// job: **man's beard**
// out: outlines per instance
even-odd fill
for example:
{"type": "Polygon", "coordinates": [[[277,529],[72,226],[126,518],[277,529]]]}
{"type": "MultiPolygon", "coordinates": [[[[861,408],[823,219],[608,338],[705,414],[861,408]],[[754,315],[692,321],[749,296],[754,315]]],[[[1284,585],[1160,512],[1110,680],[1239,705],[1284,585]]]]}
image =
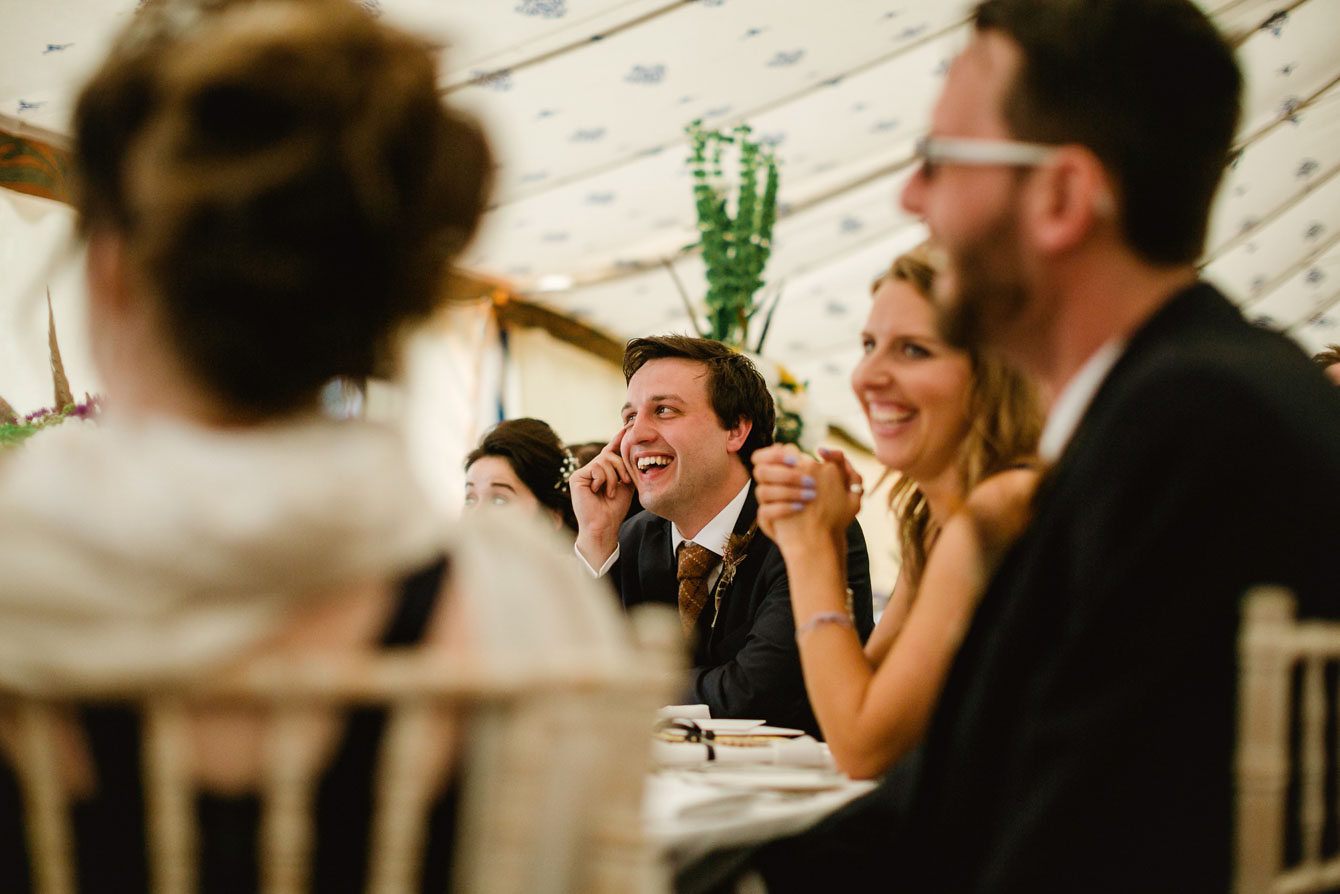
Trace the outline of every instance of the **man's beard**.
{"type": "Polygon", "coordinates": [[[948,256],[947,262],[950,272],[941,276],[936,303],[939,327],[943,338],[958,349],[977,352],[999,346],[1007,328],[1018,321],[1029,301],[1019,267],[1017,231],[1011,213],[1002,216],[988,233],[973,243],[948,256]]]}

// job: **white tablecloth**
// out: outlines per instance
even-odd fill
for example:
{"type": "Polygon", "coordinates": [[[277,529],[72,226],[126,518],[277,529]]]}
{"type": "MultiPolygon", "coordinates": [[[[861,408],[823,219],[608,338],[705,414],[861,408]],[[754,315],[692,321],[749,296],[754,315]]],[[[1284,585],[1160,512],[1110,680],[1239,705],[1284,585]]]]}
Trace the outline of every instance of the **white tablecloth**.
{"type": "Polygon", "coordinates": [[[643,816],[648,834],[675,867],[683,866],[714,849],[754,844],[803,831],[843,805],[876,787],[874,781],[852,781],[830,769],[732,763],[722,765],[658,770],[649,777],[643,816]]]}

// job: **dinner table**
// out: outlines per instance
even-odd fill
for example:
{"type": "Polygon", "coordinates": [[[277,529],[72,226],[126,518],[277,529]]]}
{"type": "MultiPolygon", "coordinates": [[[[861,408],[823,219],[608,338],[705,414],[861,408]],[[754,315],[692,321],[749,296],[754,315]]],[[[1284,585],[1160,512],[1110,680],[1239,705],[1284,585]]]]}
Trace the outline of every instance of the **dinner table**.
{"type": "Polygon", "coordinates": [[[645,832],[674,873],[718,850],[740,849],[800,832],[876,786],[872,780],[852,780],[837,770],[825,744],[799,730],[771,727],[762,720],[709,718],[702,706],[671,706],[662,710],[652,744],[654,767],[647,780],[643,814],[645,832]]]}

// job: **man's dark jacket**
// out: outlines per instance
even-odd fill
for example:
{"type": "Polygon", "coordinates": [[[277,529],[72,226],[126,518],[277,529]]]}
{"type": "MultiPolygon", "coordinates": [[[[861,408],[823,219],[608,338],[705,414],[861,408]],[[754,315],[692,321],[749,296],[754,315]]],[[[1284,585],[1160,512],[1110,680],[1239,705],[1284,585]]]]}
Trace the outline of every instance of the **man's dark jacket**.
{"type": "Polygon", "coordinates": [[[1072,440],[1040,487],[1033,524],[995,575],[955,660],[925,741],[907,820],[890,870],[906,891],[1226,891],[1230,875],[1238,627],[1241,595],[1254,584],[1281,583],[1296,591],[1302,616],[1340,617],[1340,394],[1285,337],[1252,326],[1214,289],[1201,283],[1175,297],[1138,331],[1096,395],[1072,440]]]}
{"type": "MultiPolygon", "coordinates": [[[[803,729],[817,736],[819,731],[806,694],[800,668],[786,569],[778,546],[757,530],[729,586],[718,582],[698,620],[688,701],[709,705],[713,716],[764,719],[773,725],[803,729]]],[[[678,606],[678,589],[669,522],[645,510],[624,523],[619,535],[620,557],[610,574],[626,608],[649,602],[678,606]]],[[[848,531],[847,569],[857,631],[864,642],[873,628],[868,552],[859,525],[854,522],[848,531]]],[[[752,485],[733,532],[742,536],[756,520],[757,504],[752,485]]]]}

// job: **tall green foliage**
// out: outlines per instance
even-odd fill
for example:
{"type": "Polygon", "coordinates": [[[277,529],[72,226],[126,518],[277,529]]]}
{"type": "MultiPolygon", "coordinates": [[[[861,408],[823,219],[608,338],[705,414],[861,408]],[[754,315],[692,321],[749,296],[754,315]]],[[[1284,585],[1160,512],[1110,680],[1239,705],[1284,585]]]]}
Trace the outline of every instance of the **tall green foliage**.
{"type": "Polygon", "coordinates": [[[762,304],[759,292],[763,285],[763,272],[771,251],[772,232],[776,217],[778,174],[776,161],[770,149],[748,138],[752,129],[742,124],[727,132],[704,129],[698,120],[687,126],[691,149],[690,159],[702,254],[706,266],[708,321],[707,337],[738,347],[744,347],[749,325],[762,304]],[[728,148],[738,157],[738,179],[727,180],[723,166],[728,148]]]}

